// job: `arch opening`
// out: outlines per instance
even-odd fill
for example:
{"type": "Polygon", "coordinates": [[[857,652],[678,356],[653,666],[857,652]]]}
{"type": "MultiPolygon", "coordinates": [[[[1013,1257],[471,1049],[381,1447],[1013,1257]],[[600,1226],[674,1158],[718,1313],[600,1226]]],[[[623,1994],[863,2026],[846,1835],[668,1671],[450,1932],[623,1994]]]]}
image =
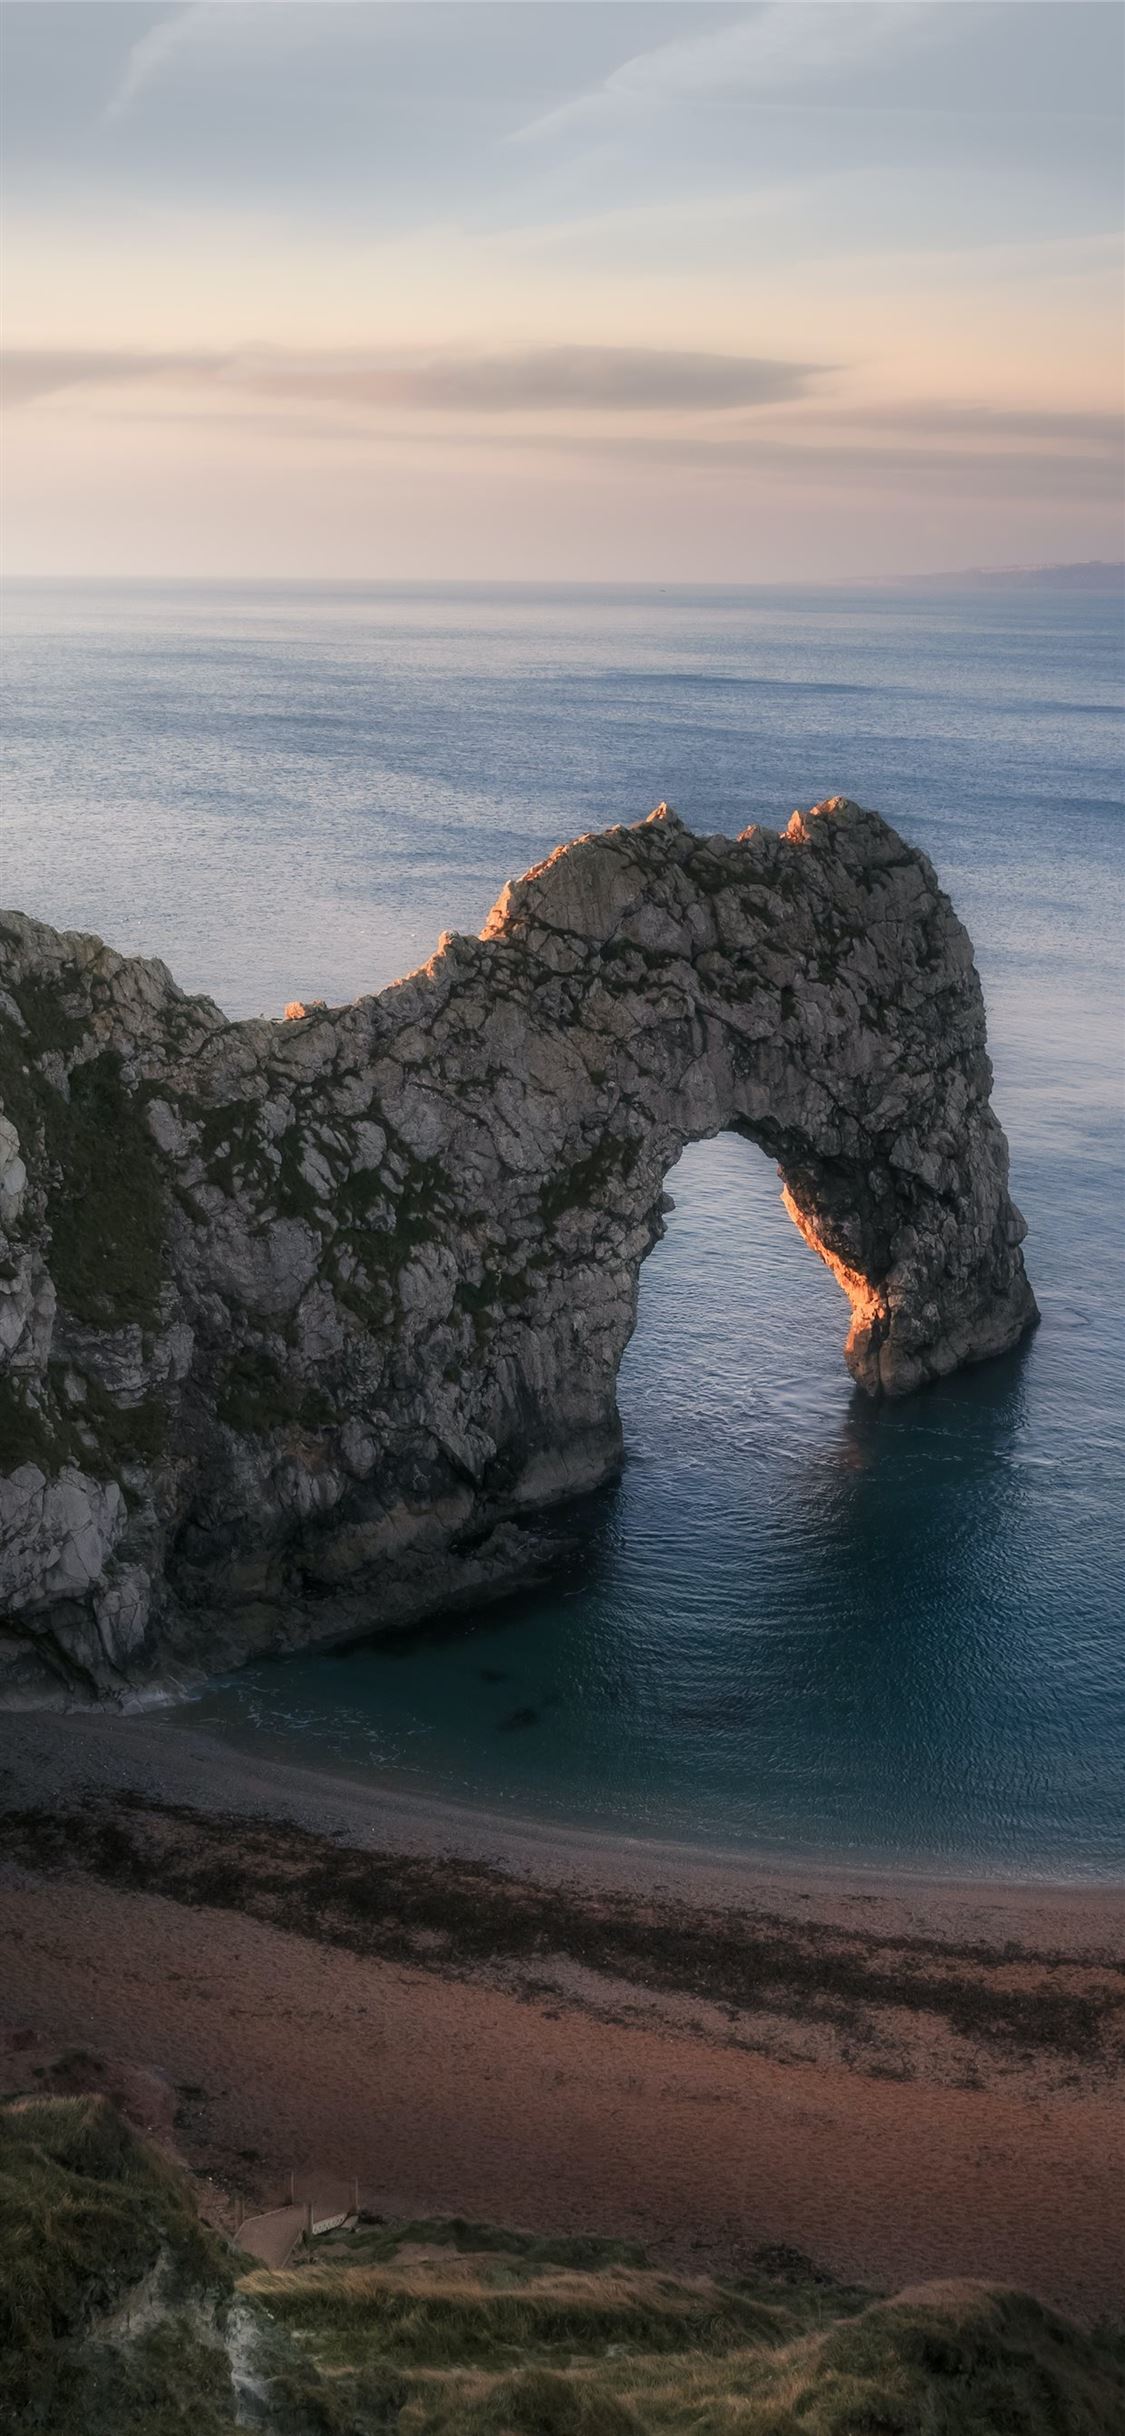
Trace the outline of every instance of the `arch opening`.
{"type": "Polygon", "coordinates": [[[837,1430],[856,1390],[839,1361],[840,1289],[825,1266],[814,1260],[784,1209],[775,1162],[737,1128],[689,1144],[667,1175],[662,1235],[640,1270],[636,1328],[623,1356],[617,1390],[627,1463],[638,1457],[667,1476],[684,1456],[695,1462],[717,1453],[729,1432],[738,1437],[752,1463],[769,1474],[796,1431],[804,1443],[837,1430]]]}

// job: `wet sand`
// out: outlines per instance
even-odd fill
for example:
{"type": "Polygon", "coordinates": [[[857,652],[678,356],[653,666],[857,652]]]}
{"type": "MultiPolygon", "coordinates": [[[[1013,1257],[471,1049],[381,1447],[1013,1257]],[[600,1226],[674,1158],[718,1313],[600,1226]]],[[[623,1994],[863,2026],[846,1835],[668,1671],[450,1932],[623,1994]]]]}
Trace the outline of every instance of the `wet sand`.
{"type": "Polygon", "coordinates": [[[1125,1890],[1095,1885],[988,1886],[840,1871],[780,1871],[731,1856],[552,1832],[276,1765],[154,1719],[0,1717],[0,2029],[57,2047],[94,2047],[173,2084],[179,2141],[192,2163],[250,2201],[276,2198],[288,2168],[359,2176],[367,2202],[391,2214],[460,2213],[545,2229],[631,2234],[671,2262],[735,2268],[762,2245],[791,2244],[836,2274],[882,2285],[966,2273],[1015,2282],[1088,2317],[1125,2304],[1125,2239],[1119,2198],[1125,2160],[1125,1890]]]}

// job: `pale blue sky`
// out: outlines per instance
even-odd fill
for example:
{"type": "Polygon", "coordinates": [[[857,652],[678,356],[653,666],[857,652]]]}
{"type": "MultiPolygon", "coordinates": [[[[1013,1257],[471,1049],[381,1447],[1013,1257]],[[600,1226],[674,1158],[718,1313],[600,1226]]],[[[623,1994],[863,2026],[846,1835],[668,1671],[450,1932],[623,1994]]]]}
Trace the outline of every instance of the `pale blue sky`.
{"type": "Polygon", "coordinates": [[[203,0],[168,8],[121,0],[8,0],[3,10],[10,562],[29,571],[765,578],[888,573],[971,561],[1117,554],[1119,489],[1114,440],[1121,338],[1122,11],[1096,0],[767,0],[756,6],[626,0],[203,0]]]}

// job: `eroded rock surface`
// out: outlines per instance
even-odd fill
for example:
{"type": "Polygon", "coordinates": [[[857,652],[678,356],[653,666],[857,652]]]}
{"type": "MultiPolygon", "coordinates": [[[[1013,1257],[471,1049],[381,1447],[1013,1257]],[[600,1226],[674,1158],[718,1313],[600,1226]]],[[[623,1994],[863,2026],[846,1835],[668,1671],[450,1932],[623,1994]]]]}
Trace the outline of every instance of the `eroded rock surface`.
{"type": "Polygon", "coordinates": [[[278,1021],[228,1022],[209,1001],[183,995],[165,968],[12,914],[0,926],[0,1362],[0,1687],[8,1700],[136,1695],[253,1653],[395,1625],[520,1580],[544,1560],[544,1513],[611,1477],[622,1455],[615,1377],[636,1316],[639,1266],[660,1235],[665,1177],[687,1143],[733,1127],[777,1159],[788,1208],[853,1305],[845,1358],[863,1389],[895,1395],[1012,1345],[1035,1316],[990,1088],[983,1003],[969,940],[927,862],[873,813],[837,798],[774,832],[697,838],[664,806],[643,823],[575,841],[504,891],[480,938],[446,935],[428,966],[375,997],[278,1021]]]}

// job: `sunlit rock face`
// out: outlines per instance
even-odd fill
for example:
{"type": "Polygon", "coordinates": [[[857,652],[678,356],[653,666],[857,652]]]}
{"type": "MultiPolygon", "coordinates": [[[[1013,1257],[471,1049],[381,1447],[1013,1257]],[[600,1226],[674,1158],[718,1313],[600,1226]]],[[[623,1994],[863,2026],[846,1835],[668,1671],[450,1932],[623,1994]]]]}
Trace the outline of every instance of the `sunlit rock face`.
{"type": "Polygon", "coordinates": [[[930,866],[875,814],[836,798],[774,832],[696,838],[664,806],[646,822],[578,840],[505,890],[479,939],[447,935],[423,970],[356,1005],[237,1024],[178,990],[165,968],[11,915],[0,929],[3,1052],[0,1169],[0,1697],[137,1697],[255,1653],[396,1626],[531,1577],[558,1543],[546,1513],[611,1477],[622,1456],[615,1378],[636,1317],[640,1265],[660,1235],[664,1179],[687,1143],[733,1127],[777,1160],[788,1210],[851,1300],[847,1363],[863,1390],[894,1395],[1013,1345],[1035,1316],[990,1088],[982,997],[969,942],[930,866]]]}

